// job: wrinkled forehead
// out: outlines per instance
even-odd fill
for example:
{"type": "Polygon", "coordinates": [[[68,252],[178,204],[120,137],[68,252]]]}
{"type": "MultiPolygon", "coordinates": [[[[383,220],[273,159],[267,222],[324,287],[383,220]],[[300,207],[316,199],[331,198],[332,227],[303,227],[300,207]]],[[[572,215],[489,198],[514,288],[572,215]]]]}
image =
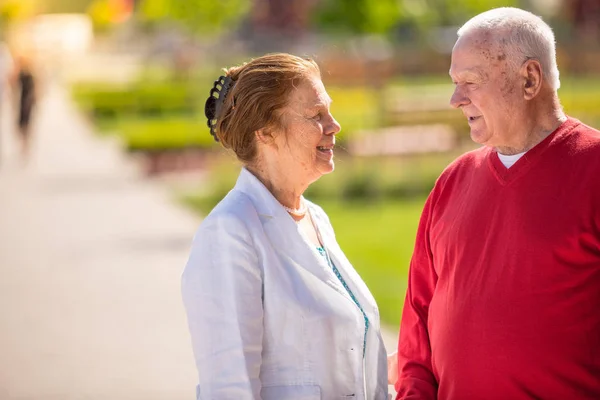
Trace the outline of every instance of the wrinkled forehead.
{"type": "Polygon", "coordinates": [[[475,30],[473,31],[469,31],[458,38],[453,48],[452,54],[465,52],[474,53],[478,53],[484,55],[491,52],[496,52],[502,49],[501,43],[506,42],[503,39],[503,35],[499,32],[493,32],[482,30],[475,30]]]}
{"type": "Polygon", "coordinates": [[[495,68],[499,68],[506,63],[507,56],[501,37],[484,31],[469,32],[458,38],[453,49],[452,54],[451,68],[449,72],[451,76],[458,74],[465,70],[477,70],[495,68]]]}
{"type": "Polygon", "coordinates": [[[327,92],[321,79],[316,76],[311,76],[311,77],[301,80],[297,86],[291,91],[289,99],[289,104],[292,108],[303,109],[312,108],[316,106],[329,106],[332,101],[327,92]]]}

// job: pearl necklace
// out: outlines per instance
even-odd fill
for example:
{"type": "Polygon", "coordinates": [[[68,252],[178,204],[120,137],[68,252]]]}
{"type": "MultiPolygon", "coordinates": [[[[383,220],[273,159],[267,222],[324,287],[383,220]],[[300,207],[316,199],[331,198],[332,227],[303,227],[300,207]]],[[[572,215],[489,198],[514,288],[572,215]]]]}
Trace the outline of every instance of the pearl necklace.
{"type": "Polygon", "coordinates": [[[303,216],[305,215],[307,211],[307,207],[305,202],[301,200],[300,208],[296,209],[288,207],[280,203],[282,206],[288,213],[293,214],[299,216],[303,216]]]}

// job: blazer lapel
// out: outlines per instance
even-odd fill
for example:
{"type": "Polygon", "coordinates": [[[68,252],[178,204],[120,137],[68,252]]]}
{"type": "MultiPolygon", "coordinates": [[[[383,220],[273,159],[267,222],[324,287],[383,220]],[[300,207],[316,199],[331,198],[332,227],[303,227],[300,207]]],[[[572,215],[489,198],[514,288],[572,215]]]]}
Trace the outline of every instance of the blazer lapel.
{"type": "MultiPolygon", "coordinates": [[[[374,311],[377,307],[376,302],[366,285],[347,259],[329,228],[329,223],[321,218],[317,217],[316,222],[319,226],[322,238],[333,263],[338,269],[349,287],[369,319],[372,320],[374,311]]],[[[318,214],[316,211],[313,215],[318,214]]]]}
{"type": "Polygon", "coordinates": [[[287,265],[288,263],[307,270],[345,297],[351,300],[347,292],[333,272],[324,257],[320,255],[314,245],[308,242],[300,232],[297,225],[290,216],[286,214],[282,217],[276,217],[264,223],[263,227],[273,246],[280,259],[285,260],[287,265]]]}
{"type": "Polygon", "coordinates": [[[263,228],[279,258],[286,261],[286,263],[305,269],[327,284],[343,296],[352,301],[347,292],[333,272],[325,259],[319,254],[317,250],[301,233],[297,224],[262,183],[244,167],[233,190],[240,190],[250,197],[256,209],[263,224],[263,228]]]}

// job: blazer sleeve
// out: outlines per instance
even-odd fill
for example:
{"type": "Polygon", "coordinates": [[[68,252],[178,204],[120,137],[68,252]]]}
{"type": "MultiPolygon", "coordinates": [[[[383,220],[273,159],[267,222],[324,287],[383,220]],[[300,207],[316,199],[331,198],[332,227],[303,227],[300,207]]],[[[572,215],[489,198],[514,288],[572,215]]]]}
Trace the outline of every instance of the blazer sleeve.
{"type": "Polygon", "coordinates": [[[407,400],[411,399],[428,400],[437,399],[437,389],[438,385],[433,373],[431,358],[431,349],[428,331],[428,311],[437,281],[437,275],[434,269],[429,237],[432,211],[432,196],[430,196],[425,205],[418,228],[415,247],[410,265],[407,292],[401,322],[398,349],[398,380],[395,386],[397,393],[396,400],[407,400]]]}
{"type": "Polygon", "coordinates": [[[233,215],[211,215],[204,220],[194,239],[190,256],[182,276],[182,295],[187,317],[199,379],[197,390],[197,399],[260,399],[261,384],[259,378],[261,359],[263,331],[262,275],[256,250],[249,232],[243,221],[233,215]]]}

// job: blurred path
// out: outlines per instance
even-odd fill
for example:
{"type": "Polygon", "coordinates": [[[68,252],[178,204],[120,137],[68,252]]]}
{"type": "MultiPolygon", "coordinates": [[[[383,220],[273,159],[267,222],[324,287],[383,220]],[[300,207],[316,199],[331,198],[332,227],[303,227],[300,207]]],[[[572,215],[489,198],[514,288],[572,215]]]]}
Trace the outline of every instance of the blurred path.
{"type": "MultiPolygon", "coordinates": [[[[50,85],[40,105],[34,125],[32,158],[26,166],[20,162],[6,106],[1,120],[0,167],[0,400],[142,399],[173,400],[194,398],[196,375],[179,288],[179,280],[191,240],[200,219],[176,204],[163,187],[143,179],[115,142],[98,138],[73,108],[62,88],[50,85]]],[[[388,349],[395,349],[397,335],[386,331],[388,349]]]]}
{"type": "Polygon", "coordinates": [[[141,179],[132,165],[122,156],[117,144],[98,139],[71,106],[61,88],[50,85],[43,99],[34,126],[34,145],[31,163],[23,167],[13,140],[7,108],[2,119],[2,154],[0,169],[0,399],[42,399],[49,400],[90,399],[192,399],[195,393],[196,374],[179,291],[179,280],[192,236],[199,220],[172,202],[167,193],[155,184],[141,179]]]}

